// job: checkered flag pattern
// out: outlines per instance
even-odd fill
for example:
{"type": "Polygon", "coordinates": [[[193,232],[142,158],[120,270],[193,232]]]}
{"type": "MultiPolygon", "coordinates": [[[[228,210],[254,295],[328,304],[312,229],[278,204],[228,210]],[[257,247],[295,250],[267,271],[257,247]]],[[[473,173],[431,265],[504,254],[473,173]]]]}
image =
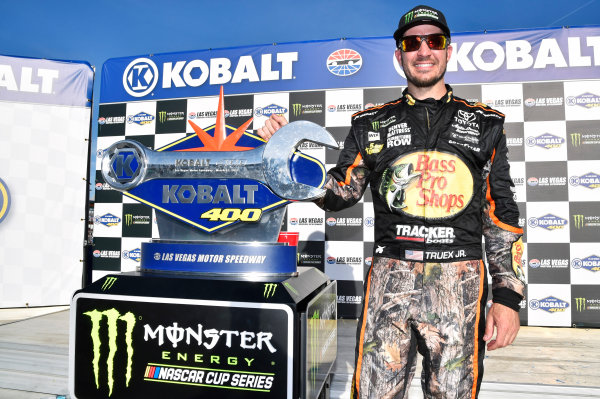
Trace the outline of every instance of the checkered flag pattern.
{"type": "MultiPolygon", "coordinates": [[[[453,85],[455,94],[470,101],[483,102],[506,114],[505,126],[516,199],[521,213],[520,222],[525,231],[523,263],[527,270],[528,282],[527,296],[522,303],[521,320],[523,325],[542,325],[561,326],[599,324],[600,320],[600,244],[600,159],[600,106],[587,106],[576,99],[583,93],[600,93],[600,79],[583,81],[453,85]]],[[[158,237],[155,211],[114,191],[103,181],[99,169],[102,152],[118,139],[136,139],[153,150],[193,133],[188,120],[205,129],[215,124],[218,96],[200,98],[103,104],[99,108],[94,215],[94,279],[112,271],[134,270],[139,264],[140,243],[158,237]]],[[[374,223],[371,194],[369,189],[362,200],[354,207],[335,213],[325,212],[311,203],[291,203],[282,230],[299,232],[299,265],[316,267],[338,282],[338,312],[341,317],[357,317],[360,312],[364,279],[372,261],[374,246],[374,223]]],[[[348,131],[351,115],[360,110],[399,98],[403,86],[369,89],[349,89],[225,96],[226,124],[236,128],[254,115],[252,130],[261,127],[266,117],[254,114],[256,109],[271,104],[284,107],[287,120],[310,120],[325,127],[342,146],[348,131]]],[[[308,143],[300,148],[303,152],[318,159],[329,168],[335,164],[338,152],[308,143]]]]}

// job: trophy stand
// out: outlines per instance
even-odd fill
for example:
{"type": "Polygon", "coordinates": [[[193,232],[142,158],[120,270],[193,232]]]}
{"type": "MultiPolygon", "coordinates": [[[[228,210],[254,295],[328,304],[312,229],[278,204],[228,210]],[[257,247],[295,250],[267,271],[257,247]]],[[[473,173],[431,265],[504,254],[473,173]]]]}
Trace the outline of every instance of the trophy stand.
{"type": "Polygon", "coordinates": [[[160,211],[156,213],[160,239],[142,244],[141,266],[138,271],[108,275],[74,294],[71,305],[69,390],[74,398],[130,398],[171,397],[181,399],[219,396],[224,399],[257,398],[327,398],[331,369],[337,354],[337,284],[317,269],[297,266],[297,247],[277,242],[286,204],[291,200],[306,200],[322,194],[322,189],[293,181],[289,169],[297,144],[307,139],[333,148],[336,142],[322,127],[303,121],[286,125],[266,144],[252,151],[219,153],[195,152],[180,153],[151,151],[130,139],[116,143],[107,150],[102,167],[105,180],[123,193],[160,211]],[[293,145],[286,152],[280,147],[291,141],[293,145]],[[197,219],[200,214],[205,218],[199,227],[197,219]]]}

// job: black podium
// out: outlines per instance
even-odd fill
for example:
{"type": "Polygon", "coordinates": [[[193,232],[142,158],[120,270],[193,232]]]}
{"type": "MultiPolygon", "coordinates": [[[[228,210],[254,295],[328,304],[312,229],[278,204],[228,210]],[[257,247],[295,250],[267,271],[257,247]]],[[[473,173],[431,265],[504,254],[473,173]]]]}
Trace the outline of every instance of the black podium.
{"type": "Polygon", "coordinates": [[[242,398],[307,399],[328,397],[330,373],[337,351],[336,283],[315,268],[299,268],[294,276],[275,277],[245,276],[213,276],[198,274],[135,272],[110,275],[75,293],[71,304],[70,389],[73,398],[206,398],[237,399],[242,398]]]}

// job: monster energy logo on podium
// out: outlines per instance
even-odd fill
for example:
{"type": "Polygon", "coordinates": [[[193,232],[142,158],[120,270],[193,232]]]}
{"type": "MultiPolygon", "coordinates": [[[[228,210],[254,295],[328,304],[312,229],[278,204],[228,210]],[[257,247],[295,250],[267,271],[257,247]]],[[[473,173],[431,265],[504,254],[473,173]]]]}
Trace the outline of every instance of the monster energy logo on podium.
{"type": "Polygon", "coordinates": [[[311,342],[310,349],[310,361],[313,366],[310,370],[310,380],[312,388],[316,388],[316,381],[318,366],[320,360],[318,350],[320,347],[319,337],[320,321],[320,312],[317,308],[309,320],[309,329],[311,342]]]}
{"type": "Polygon", "coordinates": [[[586,298],[578,297],[579,298],[575,298],[576,304],[576,308],[578,312],[582,312],[587,309],[586,308],[585,303],[586,305],[586,298]]]}
{"type": "Polygon", "coordinates": [[[573,215],[574,223],[574,224],[577,229],[581,229],[584,225],[584,215],[576,214],[578,215],[573,215]]]}
{"type": "Polygon", "coordinates": [[[109,391],[109,398],[112,394],[115,382],[114,377],[114,359],[118,348],[117,339],[121,330],[117,325],[119,320],[125,323],[125,330],[124,339],[126,344],[127,360],[125,378],[125,384],[128,388],[131,377],[134,351],[132,341],[133,329],[136,323],[136,316],[130,312],[121,315],[115,308],[103,311],[95,310],[82,313],[90,318],[92,323],[91,336],[93,348],[93,356],[92,365],[94,372],[96,388],[99,390],[101,385],[99,380],[100,368],[100,358],[105,355],[103,352],[107,347],[106,362],[102,364],[107,366],[107,384],[109,391]],[[103,318],[106,319],[107,334],[105,343],[101,336],[100,331],[103,318]]]}
{"type": "Polygon", "coordinates": [[[264,286],[264,290],[263,294],[264,298],[270,298],[274,296],[277,286],[277,284],[275,283],[265,283],[264,286]]]}

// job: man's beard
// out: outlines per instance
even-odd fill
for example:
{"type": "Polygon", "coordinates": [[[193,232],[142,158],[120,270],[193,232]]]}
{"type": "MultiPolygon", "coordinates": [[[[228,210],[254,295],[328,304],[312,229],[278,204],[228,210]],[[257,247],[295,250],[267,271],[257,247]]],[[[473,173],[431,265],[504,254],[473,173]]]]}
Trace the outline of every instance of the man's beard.
{"type": "Polygon", "coordinates": [[[418,78],[412,75],[408,68],[405,67],[404,63],[404,59],[402,59],[402,67],[406,76],[407,81],[415,86],[415,87],[422,88],[432,87],[433,86],[443,79],[446,71],[447,63],[444,67],[440,74],[427,79],[418,78]]]}

